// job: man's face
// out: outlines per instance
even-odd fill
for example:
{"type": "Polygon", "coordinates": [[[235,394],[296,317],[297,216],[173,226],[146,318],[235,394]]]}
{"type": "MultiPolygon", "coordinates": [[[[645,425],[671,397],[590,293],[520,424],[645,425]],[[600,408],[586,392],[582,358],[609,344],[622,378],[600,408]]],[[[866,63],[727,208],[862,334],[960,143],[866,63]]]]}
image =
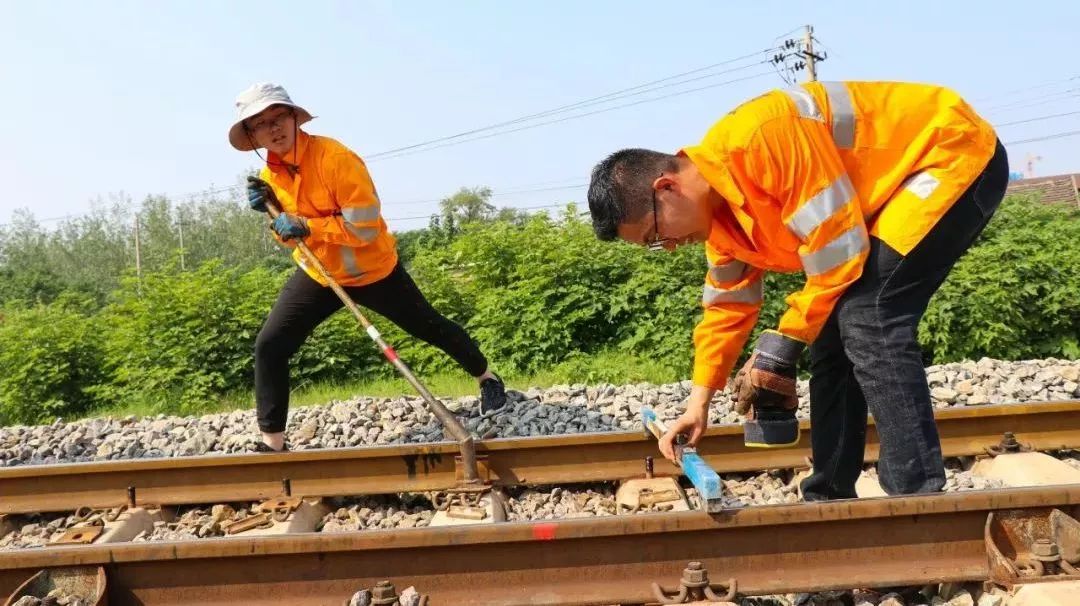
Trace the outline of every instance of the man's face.
{"type": "Polygon", "coordinates": [[[686,195],[687,190],[680,181],[678,174],[664,174],[654,181],[652,205],[649,211],[637,219],[622,223],[618,230],[619,237],[631,243],[644,245],[654,249],[673,250],[679,246],[704,241],[708,238],[711,225],[711,215],[707,201],[686,195]]]}
{"type": "Polygon", "coordinates": [[[295,144],[296,130],[294,111],[289,106],[275,105],[266,109],[245,121],[245,126],[255,142],[257,147],[262,147],[280,156],[287,154],[295,144]]]}

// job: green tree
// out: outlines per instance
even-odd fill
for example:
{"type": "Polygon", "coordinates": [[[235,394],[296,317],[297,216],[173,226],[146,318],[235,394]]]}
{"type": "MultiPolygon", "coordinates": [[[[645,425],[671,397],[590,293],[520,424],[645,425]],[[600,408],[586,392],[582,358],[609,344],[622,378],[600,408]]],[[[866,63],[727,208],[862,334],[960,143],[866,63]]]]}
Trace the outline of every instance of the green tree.
{"type": "Polygon", "coordinates": [[[440,202],[441,213],[443,220],[455,225],[461,225],[481,221],[490,221],[496,214],[496,207],[490,203],[492,191],[489,187],[481,187],[467,188],[463,187],[455,193],[440,202]]]}
{"type": "Polygon", "coordinates": [[[11,222],[6,226],[0,228],[0,303],[8,301],[20,301],[30,303],[49,303],[64,289],[62,280],[53,267],[47,254],[49,243],[48,235],[28,210],[18,210],[13,215],[11,222]]]}

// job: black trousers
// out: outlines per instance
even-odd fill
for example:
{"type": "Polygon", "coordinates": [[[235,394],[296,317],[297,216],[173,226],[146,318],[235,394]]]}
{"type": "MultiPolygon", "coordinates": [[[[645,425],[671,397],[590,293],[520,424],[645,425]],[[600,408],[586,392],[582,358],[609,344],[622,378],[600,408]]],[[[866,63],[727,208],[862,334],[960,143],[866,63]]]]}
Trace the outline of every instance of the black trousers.
{"type": "MultiPolygon", "coordinates": [[[[285,284],[257,337],[255,347],[255,393],[259,428],[264,432],[275,433],[285,431],[289,396],[289,360],[319,324],[344,305],[331,288],[322,286],[299,268],[285,284]]],[[[486,372],[488,363],[477,345],[461,326],[443,316],[430,305],[405,269],[399,263],[386,278],[368,285],[344,288],[350,297],[359,305],[375,311],[413,336],[441,349],[449,355],[470,375],[479,376],[486,372]]],[[[358,333],[357,338],[366,338],[358,333]]]]}
{"type": "Polygon", "coordinates": [[[880,442],[879,481],[888,495],[941,491],[945,481],[943,459],[921,353],[917,340],[917,328],[930,300],[955,264],[985,227],[1003,199],[1008,179],[1008,158],[1000,141],[993,157],[975,181],[920,242],[905,257],[877,238],[870,238],[870,253],[862,276],[841,297],[822,332],[810,347],[811,365],[810,389],[813,472],[801,485],[806,501],[856,497],[854,485],[863,466],[868,410],[873,415],[880,442]]]}

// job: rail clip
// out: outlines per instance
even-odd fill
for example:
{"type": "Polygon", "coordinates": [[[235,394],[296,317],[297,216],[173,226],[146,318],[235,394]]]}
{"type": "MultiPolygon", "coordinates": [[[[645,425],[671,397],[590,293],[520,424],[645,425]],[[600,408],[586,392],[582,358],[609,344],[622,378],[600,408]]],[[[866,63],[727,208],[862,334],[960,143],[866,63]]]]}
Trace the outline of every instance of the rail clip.
{"type": "Polygon", "coordinates": [[[1021,584],[1070,580],[1080,580],[1080,522],[1058,508],[1049,508],[1033,513],[1023,510],[1007,510],[988,514],[984,530],[984,542],[987,550],[991,581],[1008,589],[1021,584]]]}
{"type": "Polygon", "coordinates": [[[735,578],[729,579],[726,590],[723,586],[710,584],[707,571],[701,562],[692,561],[685,567],[678,589],[666,589],[656,583],[652,583],[652,590],[655,598],[662,604],[679,604],[703,601],[717,603],[732,603],[738,591],[735,578]],[[724,591],[724,596],[718,593],[724,591]]]}
{"type": "Polygon", "coordinates": [[[389,580],[379,581],[371,590],[365,589],[357,592],[349,599],[344,602],[343,606],[428,606],[429,596],[417,593],[413,587],[408,587],[398,595],[394,586],[389,580]]]}

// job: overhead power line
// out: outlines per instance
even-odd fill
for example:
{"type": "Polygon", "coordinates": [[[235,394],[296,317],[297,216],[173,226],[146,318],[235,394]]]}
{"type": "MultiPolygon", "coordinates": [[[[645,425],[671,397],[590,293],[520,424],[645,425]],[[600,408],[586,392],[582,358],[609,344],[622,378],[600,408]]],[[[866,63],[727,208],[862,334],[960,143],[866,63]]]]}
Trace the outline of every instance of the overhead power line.
{"type": "Polygon", "coordinates": [[[376,158],[368,157],[375,161],[379,160],[397,158],[423,152],[489,138],[591,116],[629,107],[658,101],[687,94],[771,75],[771,72],[765,71],[743,77],[654,97],[578,114],[571,115],[505,130],[483,134],[468,138],[448,141],[439,144],[401,152],[391,156],[384,155],[376,158]]]}
{"type": "Polygon", "coordinates": [[[1017,93],[1021,93],[1062,84],[1062,83],[1080,80],[1080,75],[1076,75],[1067,78],[1050,81],[1038,84],[1021,87],[1000,93],[971,99],[971,102],[975,103],[992,99],[997,99],[1010,96],[1017,93]]]}
{"type": "MultiPolygon", "coordinates": [[[[587,106],[608,102],[625,96],[647,92],[646,88],[665,83],[668,86],[680,83],[671,81],[765,54],[772,49],[768,48],[731,59],[618,90],[572,103],[508,120],[413,144],[367,155],[368,158],[377,158],[487,131],[557,114],[587,106]]],[[[709,77],[749,67],[749,65],[713,74],[698,76],[688,81],[709,77]]]]}
{"type": "Polygon", "coordinates": [[[457,133],[367,155],[370,160],[400,155],[407,152],[459,139],[466,138],[482,133],[569,112],[586,107],[609,103],[620,99],[632,97],[669,87],[718,76],[764,64],[769,60],[758,61],[716,72],[706,74],[702,73],[724,66],[763,56],[769,52],[782,49],[771,47],[730,59],[647,82],[538,112],[533,113],[457,133]]]}
{"type": "Polygon", "coordinates": [[[1075,87],[1064,90],[1035,96],[1006,103],[981,108],[982,111],[999,111],[1005,109],[1016,109],[1060,101],[1077,96],[1080,91],[1080,87],[1075,87]]]}
{"type": "Polygon", "coordinates": [[[1046,120],[1080,114],[1080,110],[1076,111],[1072,111],[1036,117],[997,124],[993,125],[998,128],[1046,120]]]}
{"type": "MultiPolygon", "coordinates": [[[[536,193],[577,189],[587,185],[587,183],[580,183],[572,185],[556,186],[530,188],[523,187],[518,189],[498,190],[493,190],[492,195],[501,197],[511,195],[517,195],[527,193],[536,193]]],[[[450,195],[437,198],[433,198],[400,202],[392,202],[388,205],[394,208],[405,206],[411,206],[441,202],[452,195],[450,195]]],[[[575,178],[580,180],[580,177],[575,178]]]]}
{"type": "Polygon", "coordinates": [[[1024,139],[1008,141],[1004,142],[1005,145],[1013,145],[1036,142],[1071,137],[1080,135],[1080,130],[1074,130],[1048,135],[1024,139]]]}

